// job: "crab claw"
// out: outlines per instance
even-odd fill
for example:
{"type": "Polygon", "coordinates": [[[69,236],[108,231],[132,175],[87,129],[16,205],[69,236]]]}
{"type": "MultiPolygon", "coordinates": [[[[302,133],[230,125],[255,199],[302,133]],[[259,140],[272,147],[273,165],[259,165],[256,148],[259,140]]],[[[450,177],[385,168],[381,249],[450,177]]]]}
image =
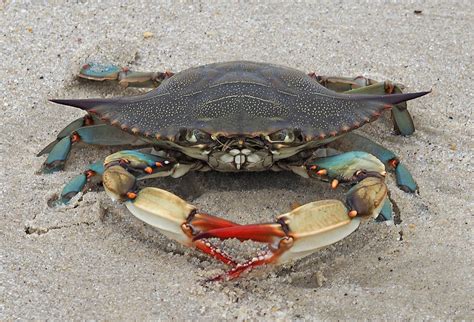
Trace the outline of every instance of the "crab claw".
{"type": "Polygon", "coordinates": [[[359,217],[351,218],[348,214],[348,210],[343,203],[337,200],[324,200],[309,203],[295,209],[288,213],[279,216],[276,223],[238,226],[210,230],[197,235],[193,240],[200,240],[204,238],[216,237],[221,239],[234,238],[241,240],[250,240],[268,243],[268,251],[243,264],[239,264],[231,270],[210,280],[212,281],[237,278],[244,272],[248,272],[255,267],[266,264],[281,264],[307,256],[321,248],[332,244],[346,237],[358,228],[360,221],[359,217]]]}
{"type": "Polygon", "coordinates": [[[199,213],[195,207],[173,194],[161,189],[151,187],[147,187],[130,196],[129,200],[125,203],[130,212],[139,219],[155,227],[166,236],[188,247],[195,247],[201,251],[228,265],[236,266],[236,263],[229,256],[218,248],[214,246],[209,242],[201,240],[194,240],[193,237],[210,229],[216,229],[236,226],[238,224],[207,214],[199,213]]]}
{"type": "Polygon", "coordinates": [[[374,218],[378,217],[387,199],[388,191],[387,186],[381,178],[373,177],[369,176],[362,180],[348,191],[346,195],[346,203],[350,209],[349,216],[353,217],[358,216],[371,216],[374,218]]]}
{"type": "Polygon", "coordinates": [[[155,227],[166,236],[188,247],[194,247],[228,265],[237,265],[229,256],[209,242],[200,240],[194,241],[193,236],[211,229],[230,227],[238,224],[220,218],[198,212],[196,208],[175,195],[162,189],[147,187],[138,191],[136,187],[136,177],[130,172],[143,167],[144,157],[150,162],[157,156],[143,155],[136,159],[130,158],[125,161],[115,157],[132,154],[126,152],[110,158],[103,176],[103,182],[106,193],[114,200],[123,200],[130,212],[139,219],[155,227]]]}

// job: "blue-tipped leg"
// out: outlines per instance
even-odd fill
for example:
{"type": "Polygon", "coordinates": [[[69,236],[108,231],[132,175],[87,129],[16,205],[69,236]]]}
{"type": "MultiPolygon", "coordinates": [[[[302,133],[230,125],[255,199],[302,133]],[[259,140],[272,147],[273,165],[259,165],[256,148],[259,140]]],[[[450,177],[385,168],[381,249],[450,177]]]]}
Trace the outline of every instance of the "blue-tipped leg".
{"type": "Polygon", "coordinates": [[[387,197],[381,210],[380,209],[380,214],[377,218],[376,220],[381,222],[384,221],[392,221],[393,219],[393,209],[392,204],[389,198],[387,197]]]}
{"type": "MultiPolygon", "coordinates": [[[[121,130],[122,129],[105,124],[99,124],[95,125],[90,125],[77,128],[73,131],[60,139],[53,142],[41,151],[39,155],[50,152],[44,164],[43,169],[43,173],[52,173],[58,171],[63,170],[73,143],[82,142],[87,144],[107,146],[126,145],[140,143],[140,140],[135,136],[121,130]]],[[[66,133],[70,130],[74,129],[76,124],[73,122],[68,126],[69,130],[64,130],[60,133],[66,133]]]]}
{"type": "Polygon", "coordinates": [[[397,183],[401,190],[412,193],[417,191],[418,187],[411,174],[407,168],[402,164],[398,162],[395,169],[396,179],[397,183]]]}
{"type": "Polygon", "coordinates": [[[123,71],[121,67],[111,64],[88,63],[83,66],[80,71],[79,76],[83,78],[95,80],[117,80],[120,72],[123,71]]]}
{"type": "Polygon", "coordinates": [[[65,185],[61,193],[61,197],[60,199],[63,204],[67,204],[77,193],[82,192],[86,189],[86,183],[93,181],[99,182],[104,171],[103,163],[100,161],[94,163],[89,166],[87,170],[83,173],[73,178],[69,183],[65,185]]]}
{"type": "Polygon", "coordinates": [[[57,136],[56,140],[52,142],[49,144],[38,153],[37,156],[39,156],[50,153],[53,149],[58,143],[60,141],[65,137],[68,136],[75,131],[80,128],[84,126],[92,124],[94,122],[91,117],[88,115],[87,116],[79,118],[75,120],[68,125],[62,130],[60,132],[57,136]]]}
{"type": "Polygon", "coordinates": [[[64,165],[70,151],[72,143],[70,136],[67,136],[56,142],[49,153],[48,157],[44,164],[43,169],[43,173],[51,173],[62,170],[64,169],[64,165]]]}
{"type": "Polygon", "coordinates": [[[414,133],[415,129],[412,117],[408,111],[406,102],[404,102],[394,106],[391,111],[392,114],[395,133],[401,135],[406,136],[410,135],[414,133]]]}
{"type": "Polygon", "coordinates": [[[171,77],[174,74],[170,72],[142,72],[132,71],[125,67],[120,67],[113,64],[108,64],[88,63],[81,68],[79,75],[79,77],[96,81],[117,81],[121,86],[125,87],[129,86],[133,87],[152,88],[158,87],[164,79],[171,77]]]}

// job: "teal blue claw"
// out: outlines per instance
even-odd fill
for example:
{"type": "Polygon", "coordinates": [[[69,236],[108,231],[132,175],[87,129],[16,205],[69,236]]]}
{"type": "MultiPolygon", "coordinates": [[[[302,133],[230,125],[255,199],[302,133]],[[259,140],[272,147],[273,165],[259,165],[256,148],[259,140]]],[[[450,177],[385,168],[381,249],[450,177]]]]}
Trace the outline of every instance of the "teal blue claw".
{"type": "Polygon", "coordinates": [[[416,183],[408,169],[402,164],[398,162],[395,169],[396,179],[397,183],[401,190],[412,193],[416,192],[418,189],[418,187],[416,183]]]}
{"type": "Polygon", "coordinates": [[[103,163],[101,161],[93,163],[89,166],[87,170],[83,173],[73,178],[69,183],[65,185],[61,193],[60,201],[64,204],[68,204],[69,202],[77,193],[82,192],[86,189],[86,183],[93,181],[99,181],[104,171],[103,163]]]}

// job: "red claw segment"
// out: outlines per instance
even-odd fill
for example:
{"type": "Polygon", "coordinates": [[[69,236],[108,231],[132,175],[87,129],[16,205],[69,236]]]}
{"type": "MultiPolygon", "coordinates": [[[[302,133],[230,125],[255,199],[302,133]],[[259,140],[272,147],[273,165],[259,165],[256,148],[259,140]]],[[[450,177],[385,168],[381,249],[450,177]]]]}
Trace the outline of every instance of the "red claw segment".
{"type": "Polygon", "coordinates": [[[225,273],[214,277],[207,280],[209,282],[219,281],[230,280],[240,277],[243,273],[247,273],[251,271],[254,267],[261,266],[267,264],[271,264],[275,255],[270,252],[268,252],[263,254],[253,258],[253,259],[241,264],[237,264],[234,268],[225,273]]]}
{"type": "Polygon", "coordinates": [[[200,240],[194,243],[195,247],[204,253],[222,262],[227,265],[236,267],[238,264],[227,254],[225,252],[214,246],[211,243],[200,240]]]}
{"type": "Polygon", "coordinates": [[[188,220],[193,227],[198,228],[198,230],[204,232],[215,229],[226,228],[240,226],[240,225],[222,218],[202,213],[193,213],[188,220]]]}
{"type": "Polygon", "coordinates": [[[227,228],[213,229],[206,232],[201,233],[194,237],[194,240],[199,240],[205,238],[218,238],[223,240],[231,238],[235,238],[241,241],[250,240],[258,242],[272,243],[281,238],[286,236],[282,229],[280,224],[255,224],[253,225],[244,225],[231,227],[227,228]]]}
{"type": "Polygon", "coordinates": [[[293,238],[287,236],[282,227],[282,224],[277,223],[275,224],[260,224],[237,226],[226,228],[214,229],[197,235],[194,239],[196,241],[206,238],[218,238],[224,240],[224,239],[235,238],[241,241],[250,240],[258,242],[268,243],[270,250],[257,256],[246,262],[237,264],[229,271],[208,280],[209,281],[218,281],[235,279],[245,272],[249,272],[255,267],[267,264],[274,263],[283,251],[284,251],[289,247],[280,247],[293,243],[293,238]]]}

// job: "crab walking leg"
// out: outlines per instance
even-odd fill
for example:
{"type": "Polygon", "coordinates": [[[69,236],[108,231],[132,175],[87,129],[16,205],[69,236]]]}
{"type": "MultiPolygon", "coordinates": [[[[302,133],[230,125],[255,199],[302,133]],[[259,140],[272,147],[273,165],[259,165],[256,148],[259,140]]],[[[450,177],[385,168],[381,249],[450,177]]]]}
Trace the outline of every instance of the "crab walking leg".
{"type": "MultiPolygon", "coordinates": [[[[317,76],[314,74],[309,74],[314,78],[322,85],[337,92],[341,92],[347,94],[368,94],[373,95],[394,94],[398,94],[402,93],[403,85],[393,83],[389,81],[380,82],[361,76],[353,78],[322,76],[317,76]]],[[[391,110],[395,133],[403,135],[411,135],[415,130],[414,124],[411,116],[408,111],[406,102],[395,104],[391,110]]]]}
{"type": "Polygon", "coordinates": [[[99,161],[92,164],[81,174],[72,179],[69,183],[65,185],[62,191],[60,196],[60,200],[63,204],[67,204],[78,192],[83,192],[87,189],[87,185],[91,183],[99,183],[102,179],[102,175],[104,171],[103,162],[99,161]]]}
{"type": "Polygon", "coordinates": [[[367,152],[375,156],[385,164],[386,168],[395,172],[397,184],[401,190],[412,193],[417,191],[418,187],[409,170],[402,164],[397,156],[391,151],[369,139],[355,133],[348,133],[343,137],[329,144],[329,146],[341,151],[358,150],[367,152]]]}
{"type": "MultiPolygon", "coordinates": [[[[48,157],[44,163],[43,168],[43,173],[50,173],[62,170],[70,152],[71,148],[74,143],[82,142],[88,144],[107,146],[122,145],[141,145],[146,144],[137,137],[112,126],[104,124],[100,124],[96,125],[92,125],[76,128],[69,134],[63,137],[58,141],[52,143],[45,148],[39,155],[47,152],[43,152],[51,147],[48,157]]],[[[78,122],[75,125],[73,121],[68,127],[72,129],[78,122]]],[[[62,132],[66,132],[65,128],[62,132]]]]}
{"type": "Polygon", "coordinates": [[[126,67],[121,67],[111,64],[106,64],[88,63],[83,66],[80,71],[78,76],[81,78],[97,81],[117,81],[121,86],[126,87],[157,88],[162,82],[162,81],[172,76],[174,74],[168,71],[164,72],[139,72],[131,71],[126,67]]]}
{"type": "Polygon", "coordinates": [[[65,137],[71,135],[73,132],[82,127],[93,125],[97,123],[103,123],[99,119],[95,118],[88,114],[83,117],[77,119],[73,121],[69,124],[62,130],[58,134],[56,140],[55,140],[49,144],[44,148],[37,154],[38,157],[51,152],[56,145],[65,137]]]}
{"type": "Polygon", "coordinates": [[[192,168],[180,164],[172,159],[135,151],[121,151],[107,157],[104,163],[105,169],[103,176],[103,183],[106,193],[114,200],[124,201],[130,212],[139,219],[153,226],[166,236],[186,246],[195,248],[228,265],[237,265],[228,255],[207,241],[194,241],[193,237],[202,232],[213,229],[237,226],[235,223],[210,215],[198,212],[196,208],[173,194],[164,190],[152,187],[137,189],[136,180],[165,176],[178,177],[183,175],[192,168]]]}

